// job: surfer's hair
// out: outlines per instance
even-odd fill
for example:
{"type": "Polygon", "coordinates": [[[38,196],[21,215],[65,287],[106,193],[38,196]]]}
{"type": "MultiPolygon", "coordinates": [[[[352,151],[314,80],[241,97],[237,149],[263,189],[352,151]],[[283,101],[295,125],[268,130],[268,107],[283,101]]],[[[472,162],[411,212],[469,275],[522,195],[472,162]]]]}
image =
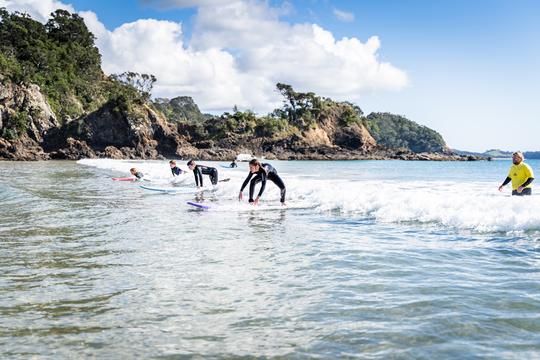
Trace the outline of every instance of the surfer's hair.
{"type": "Polygon", "coordinates": [[[137,172],[137,169],[136,168],[132,168],[131,167],[130,172],[137,172]]]}
{"type": "Polygon", "coordinates": [[[250,159],[249,165],[252,166],[259,166],[260,168],[261,164],[257,159],[252,159],[251,161],[250,159]]]}
{"type": "Polygon", "coordinates": [[[190,160],[187,162],[187,166],[190,166],[195,164],[194,160],[190,159],[192,160],[190,160]]]}
{"type": "Polygon", "coordinates": [[[517,151],[512,154],[512,155],[521,159],[521,161],[524,161],[524,156],[522,152],[521,151],[517,151]]]}
{"type": "Polygon", "coordinates": [[[176,165],[176,161],[175,160],[171,160],[170,159],[169,164],[173,164],[176,165]]]}

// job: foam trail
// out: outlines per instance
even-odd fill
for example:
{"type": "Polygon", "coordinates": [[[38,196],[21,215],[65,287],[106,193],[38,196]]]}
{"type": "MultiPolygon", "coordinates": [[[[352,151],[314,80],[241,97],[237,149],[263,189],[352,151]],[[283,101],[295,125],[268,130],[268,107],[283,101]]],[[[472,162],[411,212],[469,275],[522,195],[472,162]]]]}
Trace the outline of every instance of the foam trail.
{"type": "Polygon", "coordinates": [[[172,176],[168,162],[169,161],[151,161],[129,160],[97,159],[83,159],[76,162],[79,164],[86,166],[94,167],[99,169],[112,171],[110,176],[131,176],[129,170],[134,167],[145,174],[145,178],[150,179],[154,182],[159,184],[174,183],[189,183],[189,181],[193,176],[187,167],[179,166],[182,170],[188,172],[176,177],[172,176]]]}
{"type": "MultiPolygon", "coordinates": [[[[438,224],[443,227],[478,232],[502,232],[540,230],[540,196],[514,197],[497,192],[498,184],[481,182],[425,181],[366,181],[355,178],[348,180],[323,180],[315,174],[307,173],[305,168],[299,176],[290,170],[280,173],[287,187],[287,200],[288,208],[311,209],[316,217],[332,211],[339,211],[345,216],[356,218],[366,218],[385,223],[429,223],[438,224]]],[[[248,171],[219,169],[220,178],[231,178],[229,182],[220,183],[214,194],[218,211],[235,211],[256,210],[250,207],[239,205],[237,199],[240,186],[248,171]]],[[[97,160],[80,160],[80,164],[95,167],[113,172],[125,173],[133,166],[140,168],[154,179],[161,181],[171,181],[171,177],[167,162],[125,161],[99,159],[97,160]]],[[[279,205],[279,189],[269,181],[261,203],[279,205]]],[[[193,177],[190,172],[181,180],[187,185],[193,184],[193,177]]],[[[218,163],[204,162],[212,167],[218,163]]],[[[244,194],[247,201],[247,188],[244,194]]],[[[274,209],[274,205],[265,209],[274,209]]]]}

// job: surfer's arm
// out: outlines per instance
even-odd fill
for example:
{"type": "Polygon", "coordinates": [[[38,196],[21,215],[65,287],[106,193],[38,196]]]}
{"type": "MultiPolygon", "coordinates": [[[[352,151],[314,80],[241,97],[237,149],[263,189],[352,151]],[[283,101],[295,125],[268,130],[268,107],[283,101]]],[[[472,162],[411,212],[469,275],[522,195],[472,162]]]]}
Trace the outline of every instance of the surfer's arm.
{"type": "Polygon", "coordinates": [[[531,184],[534,180],[535,179],[531,177],[527,179],[521,186],[523,188],[524,188],[531,184]]]}
{"type": "Polygon", "coordinates": [[[203,181],[201,172],[199,168],[200,167],[195,167],[194,172],[195,180],[197,188],[199,186],[203,187],[203,181]]]}
{"type": "Polygon", "coordinates": [[[262,171],[260,174],[261,178],[261,185],[260,190],[257,196],[257,198],[260,198],[262,195],[265,189],[266,184],[267,180],[267,175],[266,171],[262,171]]]}
{"type": "Polygon", "coordinates": [[[242,193],[245,188],[248,184],[250,180],[253,175],[254,174],[250,172],[243,183],[240,190],[240,193],[242,193]]]}
{"type": "Polygon", "coordinates": [[[200,183],[200,186],[203,187],[203,178],[201,170],[199,168],[198,175],[200,183]]]}
{"type": "Polygon", "coordinates": [[[508,176],[500,186],[499,186],[498,190],[501,191],[502,191],[503,187],[507,185],[511,180],[510,176],[509,178],[508,176]]]}

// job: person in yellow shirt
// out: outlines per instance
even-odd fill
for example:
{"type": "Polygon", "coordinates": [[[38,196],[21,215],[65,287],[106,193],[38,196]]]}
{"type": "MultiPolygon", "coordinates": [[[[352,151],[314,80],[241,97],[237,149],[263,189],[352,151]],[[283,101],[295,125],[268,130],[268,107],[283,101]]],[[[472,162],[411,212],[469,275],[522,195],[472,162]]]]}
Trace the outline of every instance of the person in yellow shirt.
{"type": "Polygon", "coordinates": [[[499,188],[500,192],[511,180],[512,184],[512,195],[522,196],[523,195],[532,195],[532,183],[534,179],[534,175],[533,171],[529,165],[524,163],[524,155],[519,151],[512,154],[513,165],[511,166],[507,177],[499,188]]]}

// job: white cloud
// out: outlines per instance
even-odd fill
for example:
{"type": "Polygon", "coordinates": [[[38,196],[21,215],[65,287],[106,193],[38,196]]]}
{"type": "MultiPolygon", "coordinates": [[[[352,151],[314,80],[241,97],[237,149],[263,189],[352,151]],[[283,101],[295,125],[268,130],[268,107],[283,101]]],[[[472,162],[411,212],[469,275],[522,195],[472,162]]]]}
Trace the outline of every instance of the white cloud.
{"type": "Polygon", "coordinates": [[[63,9],[72,12],[76,10],[70,5],[65,4],[59,1],[53,0],[0,0],[0,8],[3,7],[10,11],[17,11],[27,13],[37,20],[41,22],[46,22],[50,17],[51,13],[58,9],[63,9]]]}
{"type": "MultiPolygon", "coordinates": [[[[291,24],[280,19],[284,8],[271,7],[265,2],[253,0],[243,0],[215,6],[199,6],[190,43],[185,42],[181,24],[164,20],[143,19],[123,25],[111,31],[105,28],[93,12],[79,12],[97,38],[97,45],[102,53],[104,70],[108,73],[120,73],[128,70],[154,74],[158,79],[154,92],[155,96],[171,97],[181,95],[192,96],[202,109],[208,111],[230,110],[233,105],[265,112],[277,106],[281,100],[275,89],[275,82],[286,82],[301,91],[311,91],[340,100],[360,101],[360,96],[367,91],[399,90],[408,84],[407,74],[388,63],[379,61],[377,53],[380,47],[380,40],[375,35],[363,43],[357,37],[336,39],[332,33],[315,24],[291,24]]],[[[13,2],[32,7],[28,3],[34,4],[33,12],[42,14],[59,3],[54,0],[31,1],[14,0],[13,2]]],[[[174,1],[182,4],[195,3],[200,4],[206,1],[174,1]]]]}
{"type": "Polygon", "coordinates": [[[128,70],[137,72],[154,74],[158,79],[154,92],[156,96],[174,97],[180,95],[191,95],[207,110],[215,110],[230,109],[235,103],[241,106],[247,107],[251,104],[243,100],[241,85],[241,76],[235,66],[235,60],[232,55],[217,48],[210,48],[198,51],[191,49],[183,44],[183,35],[181,25],[173,22],[148,19],[141,20],[131,23],[124,24],[113,31],[106,30],[92,12],[81,13],[91,31],[97,36],[97,44],[102,54],[104,72],[109,73],[120,73],[128,70]]]}
{"type": "Polygon", "coordinates": [[[163,9],[178,8],[184,8],[204,6],[210,6],[221,5],[231,3],[231,0],[141,0],[141,3],[150,6],[163,9]]]}
{"type": "Polygon", "coordinates": [[[314,24],[290,24],[279,19],[279,14],[274,8],[270,8],[264,3],[252,1],[245,1],[218,7],[205,7],[198,10],[194,34],[190,44],[193,48],[200,49],[215,47],[226,49],[234,55],[240,71],[244,76],[261,78],[271,89],[276,82],[286,82],[301,90],[312,91],[339,99],[359,100],[362,91],[381,90],[398,90],[406,86],[408,81],[405,73],[388,63],[378,61],[377,52],[380,47],[380,40],[375,36],[363,43],[355,37],[336,40],[332,33],[314,24]]]}
{"type": "Polygon", "coordinates": [[[343,11],[336,8],[334,8],[333,11],[333,13],[337,19],[343,22],[353,22],[355,18],[354,14],[350,12],[343,11]]]}

